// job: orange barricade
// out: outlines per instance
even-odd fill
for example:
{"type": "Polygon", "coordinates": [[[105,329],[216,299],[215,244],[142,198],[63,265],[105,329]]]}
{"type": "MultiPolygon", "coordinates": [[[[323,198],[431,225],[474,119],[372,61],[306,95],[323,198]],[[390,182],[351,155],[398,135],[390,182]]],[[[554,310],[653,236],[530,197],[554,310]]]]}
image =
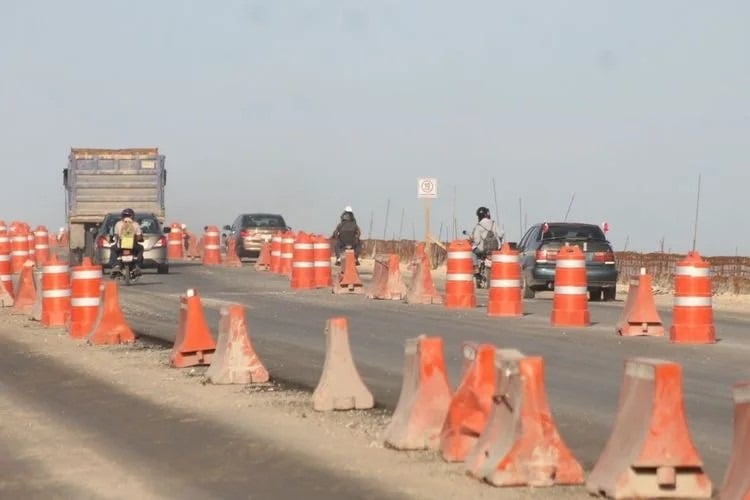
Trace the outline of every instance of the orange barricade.
{"type": "Polygon", "coordinates": [[[12,224],[10,229],[11,249],[11,256],[12,272],[16,274],[21,272],[25,263],[29,257],[29,248],[28,235],[24,225],[17,223],[12,224]]]}
{"type": "Polygon", "coordinates": [[[314,251],[313,240],[307,233],[299,232],[293,245],[293,254],[291,276],[291,289],[315,289],[314,251]]]}
{"type": "Polygon", "coordinates": [[[331,263],[331,248],[330,241],[325,236],[315,236],[313,239],[314,255],[314,276],[316,288],[324,288],[333,286],[331,263]]]}
{"type": "Polygon", "coordinates": [[[653,336],[662,336],[664,332],[663,324],[657,311],[652,291],[652,283],[651,276],[647,274],[645,268],[641,268],[639,275],[631,277],[627,299],[620,318],[616,326],[617,333],[622,336],[636,336],[640,335],[653,336]]]}
{"type": "Polygon", "coordinates": [[[732,450],[729,463],[725,474],[721,490],[721,499],[740,499],[747,500],[750,496],[750,457],[750,380],[735,384],[733,388],[734,410],[734,432],[732,450]]]}
{"type": "Polygon", "coordinates": [[[244,306],[237,304],[221,307],[216,348],[210,365],[205,374],[206,381],[213,384],[255,384],[268,382],[269,374],[254,350],[250,341],[245,316],[244,306]]]}
{"type": "Polygon", "coordinates": [[[220,232],[216,226],[208,226],[205,231],[203,238],[203,243],[202,247],[203,251],[203,256],[202,261],[203,265],[221,265],[220,238],[220,232]]]}
{"type": "Polygon", "coordinates": [[[290,231],[282,233],[281,242],[280,253],[279,274],[286,276],[291,276],[292,269],[293,251],[295,236],[294,232],[290,231]]]}
{"type": "Polygon", "coordinates": [[[195,289],[188,289],[185,295],[180,297],[180,312],[178,328],[170,358],[170,362],[173,367],[181,368],[185,367],[211,364],[216,345],[206,321],[199,294],[195,289]]]}
{"type": "Polygon", "coordinates": [[[495,391],[496,376],[495,369],[495,347],[487,344],[480,345],[472,342],[464,342],[463,349],[464,362],[466,366],[461,381],[450,403],[445,421],[442,429],[440,446],[443,459],[450,462],[462,462],[475,445],[485,427],[493,405],[493,398],[495,391]]]}
{"type": "Polygon", "coordinates": [[[496,350],[497,375],[494,402],[488,422],[474,448],[465,459],[466,469],[469,474],[497,486],[520,486],[543,487],[579,484],[584,482],[583,468],[570,451],[559,434],[548,404],[545,387],[544,364],[542,357],[527,357],[515,350],[496,350]]]}
{"type": "Polygon", "coordinates": [[[282,232],[276,232],[272,237],[271,241],[270,254],[271,259],[270,262],[270,271],[275,274],[279,274],[281,267],[281,256],[282,232]]]}
{"type": "Polygon", "coordinates": [[[375,259],[373,275],[366,298],[388,300],[403,300],[406,296],[406,287],[403,281],[400,270],[400,262],[397,254],[389,254],[385,255],[376,255],[375,259]]]}
{"type": "Polygon", "coordinates": [[[490,284],[487,312],[488,316],[509,317],[519,317],[523,315],[523,309],[521,293],[521,271],[518,252],[511,249],[508,243],[504,243],[500,250],[491,253],[491,259],[492,265],[491,269],[490,284]]]}
{"type": "Polygon", "coordinates": [[[703,463],[693,444],[684,412],[682,389],[682,372],[679,364],[656,359],[633,358],[625,361],[625,370],[617,414],[611,436],[589,476],[586,487],[590,493],[617,498],[711,498],[712,483],[703,470],[703,463]]]}
{"type": "Polygon", "coordinates": [[[675,285],[672,325],[670,329],[670,340],[674,343],[705,344],[715,343],[715,329],[713,320],[712,297],[712,289],[710,273],[710,265],[707,261],[703,260],[698,252],[693,251],[688,253],[687,257],[676,264],[674,281],[675,285]]]}
{"type": "Polygon", "coordinates": [[[587,285],[587,280],[585,262],[585,256],[577,245],[571,246],[567,244],[560,248],[557,255],[554,284],[553,309],[551,315],[551,325],[556,326],[590,326],[590,316],[588,308],[587,285]]]}
{"type": "MultiPolygon", "coordinates": [[[[4,289],[12,296],[14,294],[11,257],[11,246],[9,237],[6,230],[2,230],[0,226],[0,281],[4,289]]],[[[1,227],[4,227],[4,222],[1,227]]]]}
{"type": "Polygon", "coordinates": [[[49,254],[49,233],[46,227],[39,225],[34,232],[34,250],[35,248],[34,258],[37,267],[42,267],[48,258],[49,254]]]}
{"type": "Polygon", "coordinates": [[[262,245],[261,250],[259,256],[254,265],[254,269],[258,271],[266,271],[270,270],[271,257],[270,252],[270,243],[265,241],[262,245]]]}
{"type": "Polygon", "coordinates": [[[443,341],[441,337],[429,337],[422,335],[416,338],[407,339],[405,343],[405,351],[404,370],[400,395],[391,422],[385,431],[385,445],[400,450],[438,449],[440,444],[440,434],[451,400],[452,392],[446,373],[443,350],[443,341]]]}
{"type": "Polygon", "coordinates": [[[63,327],[68,323],[71,308],[70,269],[68,264],[59,262],[56,256],[52,254],[42,269],[42,317],[41,322],[44,326],[51,327],[63,327]]]}
{"type": "Polygon", "coordinates": [[[326,351],[324,364],[321,376],[312,397],[314,411],[346,410],[355,409],[371,409],[374,405],[374,399],[371,393],[362,380],[352,357],[349,341],[347,317],[334,317],[327,321],[325,330],[326,344],[326,351]]]}
{"type": "Polygon", "coordinates": [[[470,243],[465,240],[454,240],[449,245],[447,251],[447,261],[445,301],[444,302],[445,307],[460,309],[470,309],[476,307],[476,300],[473,269],[473,256],[470,243]]]}
{"type": "Polygon", "coordinates": [[[181,224],[177,223],[172,223],[170,227],[170,231],[167,235],[168,243],[168,258],[170,261],[177,260],[182,260],[184,257],[184,237],[181,224]]]}
{"type": "Polygon", "coordinates": [[[336,294],[342,294],[346,293],[363,294],[363,285],[356,267],[356,258],[354,250],[348,248],[344,253],[342,260],[340,273],[336,284],[333,285],[332,292],[336,294]]]}
{"type": "Polygon", "coordinates": [[[21,314],[30,315],[36,298],[36,289],[33,277],[33,269],[34,265],[32,261],[28,260],[24,266],[21,273],[12,309],[12,314],[21,314]]]}
{"type": "Polygon", "coordinates": [[[443,304],[442,296],[438,293],[432,278],[430,262],[424,248],[424,243],[418,243],[415,252],[415,258],[411,265],[412,273],[412,279],[407,292],[406,303],[427,304],[443,304]]]}
{"type": "Polygon", "coordinates": [[[88,345],[113,345],[127,343],[133,343],[135,340],[135,336],[132,330],[127,323],[122,312],[119,301],[119,293],[117,281],[108,281],[103,283],[102,303],[95,323],[86,337],[88,345]]]}
{"type": "Polygon", "coordinates": [[[78,339],[86,337],[91,331],[96,322],[100,310],[103,274],[101,266],[93,265],[89,257],[85,257],[81,265],[71,268],[71,313],[67,328],[70,337],[78,339]]]}

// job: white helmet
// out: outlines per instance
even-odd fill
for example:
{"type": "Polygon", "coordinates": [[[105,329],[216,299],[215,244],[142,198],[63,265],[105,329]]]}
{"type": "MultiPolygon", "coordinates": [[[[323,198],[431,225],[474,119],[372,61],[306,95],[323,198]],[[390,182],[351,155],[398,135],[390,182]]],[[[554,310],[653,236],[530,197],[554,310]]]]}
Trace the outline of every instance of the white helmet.
{"type": "Polygon", "coordinates": [[[346,212],[352,212],[353,214],[353,210],[351,206],[346,206],[344,210],[346,212]]]}

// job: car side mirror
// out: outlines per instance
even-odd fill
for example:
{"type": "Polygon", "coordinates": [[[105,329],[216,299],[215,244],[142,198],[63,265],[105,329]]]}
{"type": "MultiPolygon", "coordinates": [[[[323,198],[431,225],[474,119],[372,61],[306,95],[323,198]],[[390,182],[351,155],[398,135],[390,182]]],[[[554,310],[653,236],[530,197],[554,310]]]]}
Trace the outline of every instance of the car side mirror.
{"type": "Polygon", "coordinates": [[[516,250],[518,249],[518,245],[517,242],[508,242],[509,248],[512,250],[516,250]]]}
{"type": "Polygon", "coordinates": [[[463,230],[462,233],[464,235],[468,235],[469,233],[465,230],[463,230]]]}
{"type": "Polygon", "coordinates": [[[222,230],[231,231],[231,226],[229,225],[224,225],[222,230]]]}
{"type": "Polygon", "coordinates": [[[164,234],[167,234],[171,232],[171,227],[164,227],[163,230],[164,234]]]}
{"type": "Polygon", "coordinates": [[[292,229],[292,227],[288,226],[286,228],[287,231],[291,231],[292,229]]]}

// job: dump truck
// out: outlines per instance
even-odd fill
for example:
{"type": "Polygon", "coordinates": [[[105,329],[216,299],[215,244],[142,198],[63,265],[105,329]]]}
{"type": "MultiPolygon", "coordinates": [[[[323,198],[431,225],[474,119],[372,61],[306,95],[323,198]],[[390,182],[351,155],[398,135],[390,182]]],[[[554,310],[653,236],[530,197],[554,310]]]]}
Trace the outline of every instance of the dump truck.
{"type": "Polygon", "coordinates": [[[164,195],[166,183],[165,156],[159,153],[158,148],[110,149],[71,148],[67,167],[63,172],[66,200],[66,221],[69,234],[70,263],[79,264],[84,256],[94,257],[94,237],[99,225],[108,213],[118,212],[127,207],[137,212],[149,212],[155,214],[162,225],[165,217],[165,199],[164,195]]]}

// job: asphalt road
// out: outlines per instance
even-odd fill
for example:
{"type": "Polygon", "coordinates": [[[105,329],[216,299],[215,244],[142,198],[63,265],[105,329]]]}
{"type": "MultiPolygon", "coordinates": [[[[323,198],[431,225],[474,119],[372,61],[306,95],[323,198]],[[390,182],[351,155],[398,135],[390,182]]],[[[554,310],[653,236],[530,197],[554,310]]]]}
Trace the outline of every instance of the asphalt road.
{"type": "MultiPolygon", "coordinates": [[[[459,381],[461,343],[468,340],[489,343],[498,347],[518,349],[529,355],[542,355],[545,360],[548,397],[561,434],[586,469],[590,470],[604,447],[614,419],[626,358],[643,356],[679,362],[683,366],[685,405],[693,440],[716,487],[720,486],[731,448],[733,408],[730,386],[738,380],[750,379],[750,343],[747,339],[750,316],[715,313],[718,344],[693,346],[671,344],[667,338],[621,338],[613,330],[624,303],[590,303],[592,326],[585,328],[554,328],[549,326],[550,298],[540,298],[524,301],[525,317],[516,319],[486,317],[486,293],[478,291],[478,308],[468,311],[449,310],[439,305],[409,305],[398,302],[372,300],[360,295],[336,296],[328,289],[309,291],[291,291],[287,278],[254,271],[247,263],[242,269],[208,268],[195,264],[172,264],[170,275],[146,274],[137,285],[121,289],[122,303],[131,326],[140,334],[172,341],[176,331],[180,294],[193,286],[202,295],[209,323],[215,332],[220,304],[234,302],[246,305],[248,324],[255,347],[274,378],[313,389],[317,384],[324,358],[324,320],[339,315],[348,317],[350,340],[357,366],[380,406],[395,408],[401,386],[404,340],[421,334],[438,335],[444,338],[447,367],[454,386],[459,381]]],[[[668,310],[661,311],[666,326],[672,321],[668,310]]]]}

